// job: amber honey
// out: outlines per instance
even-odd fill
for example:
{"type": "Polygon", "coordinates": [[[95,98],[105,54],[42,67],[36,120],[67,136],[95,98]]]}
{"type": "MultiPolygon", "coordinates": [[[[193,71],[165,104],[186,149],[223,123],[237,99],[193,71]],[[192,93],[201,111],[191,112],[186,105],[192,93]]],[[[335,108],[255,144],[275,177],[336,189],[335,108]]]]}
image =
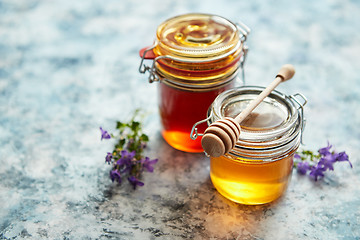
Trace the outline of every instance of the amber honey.
{"type": "MultiPolygon", "coordinates": [[[[187,14],[170,18],[158,26],[154,45],[150,49],[152,54],[141,53],[143,59],[153,59],[153,65],[140,72],[144,73],[147,69],[150,73],[149,82],[159,81],[159,110],[162,127],[162,134],[165,140],[174,148],[188,152],[202,152],[201,139],[194,141],[190,139],[190,134],[193,124],[200,118],[205,118],[208,107],[220,93],[235,86],[238,72],[244,61],[244,43],[246,39],[245,30],[240,31],[240,27],[223,17],[207,14],[187,14]]],[[[204,125],[201,130],[206,130],[204,125]]]]}
{"type": "Polygon", "coordinates": [[[211,179],[214,186],[222,195],[231,200],[240,203],[250,205],[268,203],[280,197],[286,189],[291,176],[293,161],[293,153],[291,155],[279,160],[268,162],[244,160],[240,158],[231,158],[223,156],[216,158],[211,158],[210,173],[211,179]]]}
{"type": "MultiPolygon", "coordinates": [[[[235,202],[249,205],[264,204],[273,201],[281,196],[287,188],[291,175],[293,163],[293,156],[299,146],[303,129],[303,107],[306,103],[306,99],[301,95],[303,99],[302,105],[295,97],[295,95],[289,96],[283,94],[277,91],[273,91],[270,95],[261,102],[241,125],[242,130],[239,138],[234,148],[228,153],[220,157],[210,157],[210,175],[213,185],[221,195],[235,202]]],[[[240,113],[265,88],[250,86],[246,86],[228,90],[220,94],[211,105],[207,120],[209,125],[216,120],[226,117],[234,117],[240,113]]]]}
{"type": "MultiPolygon", "coordinates": [[[[234,82],[233,81],[219,88],[204,92],[197,92],[185,90],[170,86],[165,83],[160,83],[159,88],[159,96],[162,101],[159,101],[159,110],[163,128],[162,130],[162,134],[165,140],[173,147],[180,150],[188,152],[203,152],[200,138],[194,141],[190,139],[189,135],[194,122],[198,119],[204,118],[205,115],[208,108],[215,98],[222,92],[233,87],[234,82]]],[[[205,131],[206,125],[200,126],[200,131],[205,131]]]]}

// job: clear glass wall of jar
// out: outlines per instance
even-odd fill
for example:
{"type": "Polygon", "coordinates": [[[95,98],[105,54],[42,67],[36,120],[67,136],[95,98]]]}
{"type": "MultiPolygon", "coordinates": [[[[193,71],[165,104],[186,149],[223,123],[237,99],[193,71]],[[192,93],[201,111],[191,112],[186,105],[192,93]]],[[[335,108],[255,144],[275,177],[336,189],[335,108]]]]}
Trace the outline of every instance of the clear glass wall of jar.
{"type": "Polygon", "coordinates": [[[249,29],[244,25],[237,25],[220,16],[204,14],[187,14],[172,18],[162,23],[157,29],[155,42],[152,47],[142,49],[139,54],[142,58],[139,71],[143,73],[149,72],[149,82],[159,81],[159,109],[162,126],[162,134],[165,140],[172,146],[177,149],[188,152],[202,152],[201,140],[192,141],[189,136],[194,121],[204,117],[208,107],[220,92],[233,88],[237,81],[239,72],[243,67],[247,50],[245,43],[249,29]],[[150,67],[143,64],[145,58],[153,61],[150,67]]]}
{"type": "MultiPolygon", "coordinates": [[[[298,148],[301,140],[301,136],[304,126],[303,111],[303,107],[306,103],[306,99],[302,94],[297,94],[290,96],[285,95],[277,91],[273,91],[241,124],[242,131],[235,147],[227,154],[222,157],[210,157],[210,176],[214,186],[224,197],[236,202],[249,205],[262,204],[270,202],[280,197],[286,190],[292,173],[293,159],[294,154],[298,148]]],[[[208,125],[217,120],[226,117],[234,117],[240,113],[249,103],[259,95],[264,88],[248,86],[232,89],[222,93],[216,98],[208,111],[208,125]]]]}

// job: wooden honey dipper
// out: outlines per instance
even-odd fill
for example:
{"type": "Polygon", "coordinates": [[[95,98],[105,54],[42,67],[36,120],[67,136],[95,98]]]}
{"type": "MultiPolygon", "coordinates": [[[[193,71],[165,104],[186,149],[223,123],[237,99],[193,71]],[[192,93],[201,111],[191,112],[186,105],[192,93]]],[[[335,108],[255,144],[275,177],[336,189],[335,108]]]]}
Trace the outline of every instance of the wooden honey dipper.
{"type": "Polygon", "coordinates": [[[218,157],[223,155],[229,152],[235,145],[239,137],[241,129],[240,124],[266,97],[282,82],[286,81],[292,78],[295,73],[294,66],[290,64],[286,64],[281,67],[279,72],[273,82],[266,87],[243,111],[234,118],[228,117],[218,120],[214,122],[207,128],[201,141],[202,146],[205,152],[212,157],[218,157]]]}

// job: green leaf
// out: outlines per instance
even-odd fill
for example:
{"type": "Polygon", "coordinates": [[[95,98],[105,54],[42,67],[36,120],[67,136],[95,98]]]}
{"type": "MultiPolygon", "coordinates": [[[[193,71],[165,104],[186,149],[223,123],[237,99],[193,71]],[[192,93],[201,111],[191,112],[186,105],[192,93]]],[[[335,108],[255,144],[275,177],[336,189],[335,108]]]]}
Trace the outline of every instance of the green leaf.
{"type": "Polygon", "coordinates": [[[144,142],[148,142],[149,141],[149,137],[145,134],[143,134],[140,136],[140,140],[144,142]]]}
{"type": "Polygon", "coordinates": [[[134,133],[138,132],[138,131],[140,128],[140,122],[134,121],[131,123],[130,129],[131,127],[131,129],[134,133]]]}
{"type": "Polygon", "coordinates": [[[123,123],[119,121],[117,121],[116,124],[116,128],[120,130],[126,129],[124,128],[128,125],[125,123],[123,123]]]}
{"type": "Polygon", "coordinates": [[[126,139],[125,138],[121,138],[115,146],[116,149],[121,149],[122,150],[125,143],[126,143],[126,139]]]}

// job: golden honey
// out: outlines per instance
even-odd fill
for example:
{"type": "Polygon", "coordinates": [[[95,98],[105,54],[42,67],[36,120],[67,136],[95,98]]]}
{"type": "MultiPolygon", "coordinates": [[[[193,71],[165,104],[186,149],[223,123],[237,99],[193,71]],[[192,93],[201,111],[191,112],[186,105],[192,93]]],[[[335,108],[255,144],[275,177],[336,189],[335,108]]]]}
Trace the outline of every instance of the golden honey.
{"type": "Polygon", "coordinates": [[[204,117],[209,106],[219,94],[234,87],[238,79],[238,72],[244,62],[246,31],[238,31],[242,28],[222,17],[208,14],[184,14],[167,20],[157,27],[155,45],[146,50],[152,54],[139,53],[143,59],[153,59],[153,66],[147,69],[150,73],[149,81],[159,81],[159,110],[162,127],[162,134],[167,143],[176,149],[188,152],[202,152],[201,140],[192,141],[189,136],[193,123],[200,118],[204,117]]]}
{"type": "MultiPolygon", "coordinates": [[[[242,131],[238,140],[234,148],[228,153],[223,156],[210,158],[210,176],[213,184],[217,191],[225,197],[235,202],[249,205],[264,204],[273,201],[281,196],[286,190],[291,177],[293,162],[293,157],[300,144],[303,127],[303,107],[306,103],[306,98],[299,94],[288,96],[274,90],[250,115],[241,125],[242,131]],[[297,100],[300,96],[302,101],[297,100]]],[[[209,125],[213,122],[224,117],[235,117],[265,88],[249,87],[241,87],[225,91],[216,98],[210,108],[209,115],[207,120],[209,125]]]]}
{"type": "Polygon", "coordinates": [[[252,161],[235,157],[224,156],[216,158],[211,158],[210,165],[211,170],[210,174],[213,185],[222,195],[231,200],[240,203],[250,205],[268,203],[280,197],[286,189],[291,175],[293,163],[293,152],[292,154],[282,159],[270,162],[252,161]]]}

